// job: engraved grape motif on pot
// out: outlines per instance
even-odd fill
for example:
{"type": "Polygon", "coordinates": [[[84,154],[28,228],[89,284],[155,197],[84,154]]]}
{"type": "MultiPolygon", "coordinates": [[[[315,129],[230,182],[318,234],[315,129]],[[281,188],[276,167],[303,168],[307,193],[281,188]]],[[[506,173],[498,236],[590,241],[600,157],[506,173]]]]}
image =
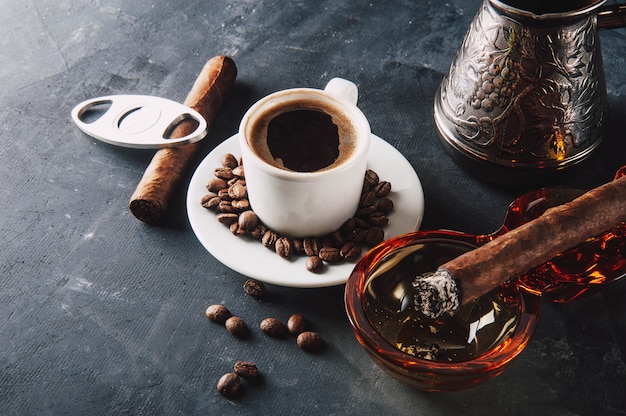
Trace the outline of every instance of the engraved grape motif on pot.
{"type": "Polygon", "coordinates": [[[500,159],[532,164],[545,162],[558,163],[596,145],[603,134],[606,123],[605,116],[607,108],[595,16],[589,16],[568,25],[547,29],[540,26],[525,26],[516,20],[498,13],[486,2],[472,24],[440,90],[440,110],[464,148],[471,147],[473,153],[486,160],[500,159]]]}

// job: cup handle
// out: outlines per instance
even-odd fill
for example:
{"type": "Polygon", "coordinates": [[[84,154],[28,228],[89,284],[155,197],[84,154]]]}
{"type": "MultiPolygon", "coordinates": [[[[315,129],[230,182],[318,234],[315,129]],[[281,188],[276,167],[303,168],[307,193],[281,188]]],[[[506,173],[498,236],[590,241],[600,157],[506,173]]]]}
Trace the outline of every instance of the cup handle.
{"type": "Polygon", "coordinates": [[[358,97],[358,87],[352,82],[342,78],[332,78],[327,84],[324,91],[343,99],[349,102],[354,105],[357,105],[358,97]]]}

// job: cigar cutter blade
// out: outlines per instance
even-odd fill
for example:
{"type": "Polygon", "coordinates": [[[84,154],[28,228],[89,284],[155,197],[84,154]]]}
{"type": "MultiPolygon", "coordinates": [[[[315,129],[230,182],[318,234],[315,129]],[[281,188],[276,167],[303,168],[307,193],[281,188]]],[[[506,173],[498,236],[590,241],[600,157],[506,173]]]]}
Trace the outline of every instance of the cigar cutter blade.
{"type": "Polygon", "coordinates": [[[207,123],[200,113],[180,103],[163,98],[143,95],[112,95],[87,100],[75,106],[71,112],[72,119],[83,132],[95,138],[110,144],[134,148],[153,149],[178,146],[199,141],[207,135],[207,123]],[[170,137],[178,125],[189,120],[191,132],[182,137],[170,137]]]}

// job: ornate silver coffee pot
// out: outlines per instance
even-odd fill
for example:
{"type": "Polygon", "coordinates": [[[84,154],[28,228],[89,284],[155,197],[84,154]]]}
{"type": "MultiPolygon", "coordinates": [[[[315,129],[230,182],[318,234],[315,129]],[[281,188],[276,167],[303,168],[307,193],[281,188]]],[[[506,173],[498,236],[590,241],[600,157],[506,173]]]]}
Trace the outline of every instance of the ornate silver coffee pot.
{"type": "Polygon", "coordinates": [[[510,0],[484,0],[468,31],[457,55],[435,98],[434,115],[443,145],[459,164],[477,164],[484,168],[498,167],[495,171],[531,172],[560,170],[578,164],[597,148],[605,134],[608,122],[608,106],[598,29],[626,26],[626,5],[603,6],[606,0],[540,0],[532,1],[510,0]]]}

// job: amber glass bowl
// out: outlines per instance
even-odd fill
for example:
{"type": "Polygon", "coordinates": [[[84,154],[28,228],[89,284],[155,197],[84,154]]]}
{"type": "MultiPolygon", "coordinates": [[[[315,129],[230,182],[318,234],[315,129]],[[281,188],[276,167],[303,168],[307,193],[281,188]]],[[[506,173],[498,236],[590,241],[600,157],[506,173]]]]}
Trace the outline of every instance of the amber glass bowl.
{"type": "Polygon", "coordinates": [[[400,327],[410,320],[405,310],[412,308],[410,282],[413,276],[432,270],[451,256],[481,244],[477,237],[457,232],[440,230],[416,232],[388,240],[369,251],[357,264],[346,284],[345,293],[346,311],[358,341],[380,368],[399,380],[424,391],[446,391],[464,389],[496,376],[520,353],[530,340],[538,322],[540,298],[510,282],[501,286],[479,300],[472,311],[459,311],[461,323],[443,320],[425,323],[423,346],[398,341],[396,334],[407,332],[400,327]],[[488,320],[491,305],[495,305],[494,310],[506,309],[507,315],[492,322],[488,320]],[[428,350],[433,345],[436,357],[428,350]]]}
{"type": "Polygon", "coordinates": [[[345,293],[346,310],[357,339],[380,367],[396,378],[422,390],[443,391],[467,388],[500,374],[528,343],[538,322],[540,294],[555,302],[568,302],[593,292],[606,284],[617,281],[626,276],[626,224],[621,224],[533,269],[510,279],[456,314],[454,319],[426,320],[414,316],[411,283],[416,276],[436,270],[440,265],[464,252],[486,243],[537,217],[550,207],[568,202],[580,195],[583,191],[569,188],[546,188],[525,194],[513,201],[505,214],[502,226],[493,233],[476,236],[448,230],[418,231],[385,241],[372,249],[357,263],[346,284],[345,293]]]}

